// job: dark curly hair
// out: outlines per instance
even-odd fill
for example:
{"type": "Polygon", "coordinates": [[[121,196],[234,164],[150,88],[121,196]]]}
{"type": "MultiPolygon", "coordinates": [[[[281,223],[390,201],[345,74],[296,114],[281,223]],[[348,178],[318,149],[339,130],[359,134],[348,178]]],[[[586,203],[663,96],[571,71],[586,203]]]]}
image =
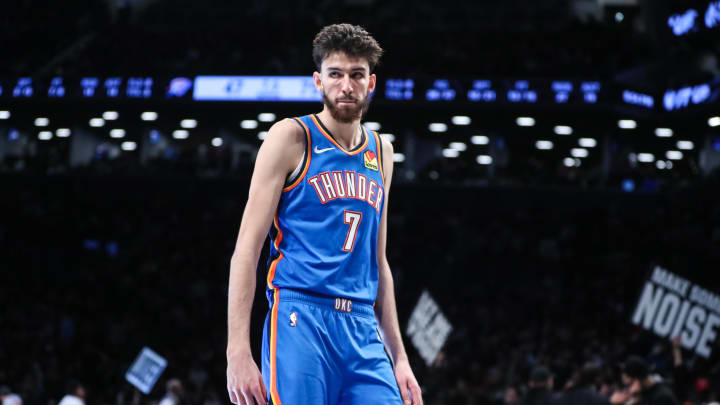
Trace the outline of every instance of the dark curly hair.
{"type": "Polygon", "coordinates": [[[321,64],[324,59],[332,53],[340,51],[353,58],[364,58],[368,61],[371,73],[379,63],[383,50],[378,43],[366,30],[359,26],[344,23],[330,25],[325,27],[318,33],[313,41],[313,60],[319,72],[321,69],[321,64]]]}

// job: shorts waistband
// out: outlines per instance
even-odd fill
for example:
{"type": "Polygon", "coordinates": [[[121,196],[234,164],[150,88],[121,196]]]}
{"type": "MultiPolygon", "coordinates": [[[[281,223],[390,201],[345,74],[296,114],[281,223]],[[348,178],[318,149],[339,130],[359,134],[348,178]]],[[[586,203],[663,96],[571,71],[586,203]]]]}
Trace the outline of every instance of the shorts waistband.
{"type": "Polygon", "coordinates": [[[326,308],[334,311],[363,316],[374,317],[374,310],[373,305],[361,302],[357,302],[347,298],[339,297],[330,297],[302,292],[297,290],[278,288],[279,302],[290,301],[303,302],[326,308]]]}

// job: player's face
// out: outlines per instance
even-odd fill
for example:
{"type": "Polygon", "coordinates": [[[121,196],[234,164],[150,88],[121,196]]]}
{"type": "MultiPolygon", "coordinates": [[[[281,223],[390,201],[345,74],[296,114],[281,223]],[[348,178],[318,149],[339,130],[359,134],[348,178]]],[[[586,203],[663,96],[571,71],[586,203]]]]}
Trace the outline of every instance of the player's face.
{"type": "Polygon", "coordinates": [[[369,95],[375,88],[376,76],[369,73],[369,63],[363,58],[352,58],[341,52],[336,52],[331,54],[323,60],[320,73],[314,72],[316,86],[323,95],[324,103],[334,119],[344,123],[350,123],[361,118],[369,106],[370,100],[369,95]]]}

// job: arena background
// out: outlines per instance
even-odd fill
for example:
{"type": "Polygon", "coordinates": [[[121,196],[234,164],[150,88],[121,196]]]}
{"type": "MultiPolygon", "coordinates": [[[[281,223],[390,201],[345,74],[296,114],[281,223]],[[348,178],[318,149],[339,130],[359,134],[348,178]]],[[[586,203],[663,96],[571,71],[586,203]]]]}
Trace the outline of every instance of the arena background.
{"type": "MultiPolygon", "coordinates": [[[[714,292],[720,292],[720,174],[720,3],[716,1],[571,0],[490,2],[402,0],[196,2],[188,0],[22,1],[2,5],[0,85],[0,382],[30,405],[57,403],[71,379],[85,385],[88,404],[152,404],[163,398],[167,380],[177,377],[184,387],[183,405],[228,403],[225,385],[226,310],[229,263],[247,195],[255,154],[268,128],[278,119],[320,111],[321,105],[302,84],[313,70],[310,41],[322,26],[342,21],[362,25],[376,37],[387,53],[377,71],[379,85],[365,122],[395,144],[395,171],[389,215],[388,249],[403,332],[422,291],[429,291],[453,328],[438,358],[428,366],[406,336],[405,343],[428,404],[504,404],[524,395],[531,368],[544,364],[555,374],[555,390],[560,392],[588,360],[602,367],[598,384],[607,394],[620,385],[617,366],[631,354],[643,356],[685,402],[700,403],[717,397],[720,384],[720,344],[712,338],[709,358],[683,348],[681,365],[673,363],[672,342],[630,322],[648,274],[658,265],[714,292]],[[167,360],[167,367],[150,394],[139,394],[124,376],[139,351],[147,345],[167,360]]],[[[257,297],[253,309],[252,346],[258,356],[264,311],[264,257],[258,269],[257,297]]]]}

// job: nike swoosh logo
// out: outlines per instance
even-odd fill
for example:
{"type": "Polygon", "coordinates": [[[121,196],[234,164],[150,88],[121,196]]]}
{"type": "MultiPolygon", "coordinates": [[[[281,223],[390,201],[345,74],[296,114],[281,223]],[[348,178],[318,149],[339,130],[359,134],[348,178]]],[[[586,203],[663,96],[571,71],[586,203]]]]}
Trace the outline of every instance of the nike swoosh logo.
{"type": "Polygon", "coordinates": [[[332,147],[322,149],[318,149],[318,148],[316,145],[314,151],[319,154],[322,153],[335,149],[336,148],[332,147]]]}

